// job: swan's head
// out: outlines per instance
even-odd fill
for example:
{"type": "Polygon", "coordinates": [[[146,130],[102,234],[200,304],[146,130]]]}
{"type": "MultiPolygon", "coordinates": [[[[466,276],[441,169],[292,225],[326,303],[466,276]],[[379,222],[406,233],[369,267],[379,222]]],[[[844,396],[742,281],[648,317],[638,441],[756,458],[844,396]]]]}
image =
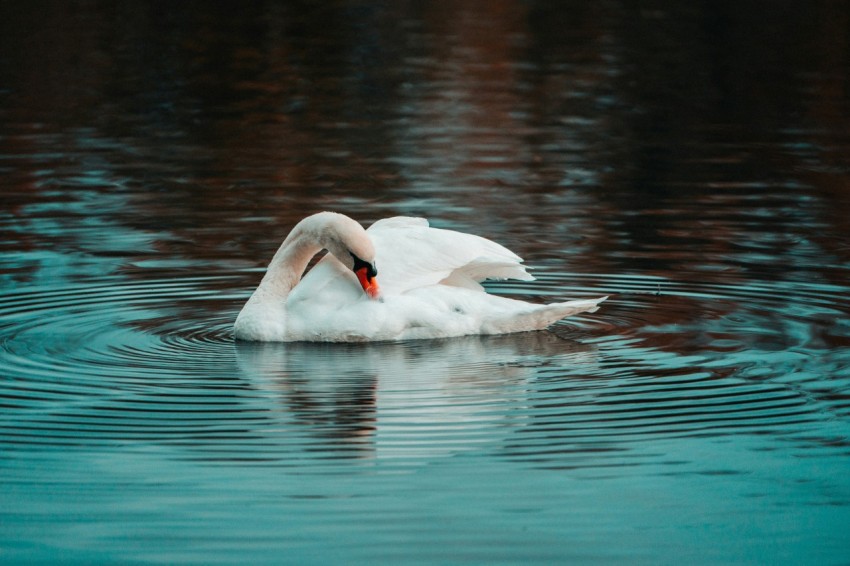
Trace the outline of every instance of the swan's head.
{"type": "Polygon", "coordinates": [[[320,231],[320,241],[324,248],[348,268],[353,271],[365,293],[372,299],[377,299],[380,295],[380,289],[377,282],[377,269],[375,263],[375,254],[374,245],[363,227],[356,221],[346,216],[335,213],[325,212],[315,215],[322,224],[320,231]]]}

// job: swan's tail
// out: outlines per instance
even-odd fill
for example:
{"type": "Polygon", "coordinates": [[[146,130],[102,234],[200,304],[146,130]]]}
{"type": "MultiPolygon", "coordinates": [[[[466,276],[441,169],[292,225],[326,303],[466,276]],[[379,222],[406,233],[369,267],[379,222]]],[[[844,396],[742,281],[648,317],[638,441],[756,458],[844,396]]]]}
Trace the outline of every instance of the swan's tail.
{"type": "Polygon", "coordinates": [[[531,305],[523,303],[525,307],[529,307],[520,312],[514,312],[507,316],[496,317],[486,322],[484,332],[495,334],[500,333],[519,332],[545,329],[561,319],[585,312],[591,313],[597,311],[600,303],[606,300],[608,296],[585,300],[579,300],[541,305],[531,305]]]}

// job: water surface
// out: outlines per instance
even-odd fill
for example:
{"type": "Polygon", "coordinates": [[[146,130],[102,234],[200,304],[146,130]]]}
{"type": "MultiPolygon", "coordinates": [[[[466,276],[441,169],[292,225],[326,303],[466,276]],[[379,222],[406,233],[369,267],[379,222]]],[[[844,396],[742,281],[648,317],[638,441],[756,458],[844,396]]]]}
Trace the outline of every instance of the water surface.
{"type": "Polygon", "coordinates": [[[847,563],[850,514],[850,228],[850,130],[848,8],[832,3],[779,3],[771,8],[722,2],[602,2],[337,3],[268,2],[240,8],[188,2],[175,6],[51,2],[0,6],[0,289],[0,561],[7,563],[498,563],[847,563]],[[283,237],[299,218],[326,208],[343,212],[365,223],[396,214],[427,216],[434,225],[488,236],[523,255],[538,281],[490,283],[490,291],[538,302],[612,295],[599,312],[571,318],[542,333],[366,345],[234,344],[230,325],[283,237]]]}

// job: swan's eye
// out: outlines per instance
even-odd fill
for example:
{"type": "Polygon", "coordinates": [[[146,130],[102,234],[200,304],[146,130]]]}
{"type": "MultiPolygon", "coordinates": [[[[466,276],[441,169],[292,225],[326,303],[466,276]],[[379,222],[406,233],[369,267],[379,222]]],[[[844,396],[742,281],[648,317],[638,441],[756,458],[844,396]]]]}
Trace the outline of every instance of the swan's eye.
{"type": "Polygon", "coordinates": [[[366,268],[366,274],[370,279],[375,277],[377,274],[377,270],[374,264],[365,261],[361,259],[357,256],[351,252],[348,253],[352,256],[354,264],[352,269],[355,273],[362,269],[366,268]]]}

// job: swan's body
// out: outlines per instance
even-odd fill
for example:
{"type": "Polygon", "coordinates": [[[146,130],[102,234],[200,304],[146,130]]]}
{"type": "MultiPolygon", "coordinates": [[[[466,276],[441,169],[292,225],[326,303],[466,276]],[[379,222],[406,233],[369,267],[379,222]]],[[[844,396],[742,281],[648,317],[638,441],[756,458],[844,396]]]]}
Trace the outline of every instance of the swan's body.
{"type": "Polygon", "coordinates": [[[398,217],[380,220],[366,230],[355,221],[341,214],[323,212],[306,218],[298,223],[275,254],[263,279],[238,316],[234,327],[236,339],[258,341],[307,341],[342,342],[435,338],[479,334],[501,334],[544,329],[560,319],[578,313],[595,311],[603,298],[541,305],[487,294],[479,282],[487,279],[534,280],[521,264],[520,258],[499,244],[477,236],[429,227],[427,221],[420,218],[398,217]],[[301,279],[302,275],[312,257],[324,248],[330,251],[301,279]]]}

